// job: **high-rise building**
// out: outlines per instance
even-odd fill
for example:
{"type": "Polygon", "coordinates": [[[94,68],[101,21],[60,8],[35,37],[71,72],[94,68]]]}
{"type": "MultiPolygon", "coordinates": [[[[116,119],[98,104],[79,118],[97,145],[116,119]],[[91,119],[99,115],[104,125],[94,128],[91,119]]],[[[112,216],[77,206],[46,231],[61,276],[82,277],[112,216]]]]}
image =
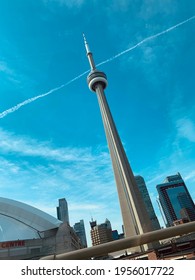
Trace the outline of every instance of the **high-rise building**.
{"type": "Polygon", "coordinates": [[[107,218],[104,223],[97,225],[97,222],[95,221],[90,222],[91,228],[91,232],[90,230],[92,243],[93,246],[105,243],[112,241],[113,241],[112,234],[112,230],[110,221],[107,218]]]}
{"type": "Polygon", "coordinates": [[[167,226],[172,226],[174,222],[175,221],[179,220],[188,221],[195,221],[195,206],[190,194],[186,186],[184,181],[179,173],[175,174],[177,175],[168,176],[162,184],[160,184],[156,185],[159,196],[159,200],[163,210],[165,216],[167,221],[167,226]]]}
{"type": "Polygon", "coordinates": [[[85,229],[84,222],[83,220],[80,220],[80,222],[75,223],[73,227],[75,232],[80,239],[83,246],[83,247],[87,247],[87,242],[85,229]]]}
{"type": "Polygon", "coordinates": [[[67,202],[65,198],[62,198],[58,200],[59,204],[56,209],[57,209],[57,218],[62,221],[65,222],[69,223],[69,219],[68,206],[67,202]]]}
{"type": "MultiPolygon", "coordinates": [[[[141,234],[145,232],[152,231],[152,226],[144,203],[137,185],[132,171],[125,152],[116,127],[108,104],[103,90],[107,87],[107,79],[106,75],[102,72],[96,69],[92,54],[86,41],[85,36],[84,38],[87,55],[91,69],[91,71],[87,78],[88,85],[91,91],[95,92],[97,96],[101,113],[110,154],[115,177],[123,220],[124,226],[125,236],[129,237],[141,234]]],[[[135,247],[132,251],[139,251],[142,249],[139,247],[135,247]]],[[[149,247],[146,245],[142,246],[146,249],[149,247]]]]}
{"type": "Polygon", "coordinates": [[[124,233],[120,233],[119,235],[118,230],[112,230],[112,236],[113,240],[123,239],[124,237],[124,233]]]}
{"type": "Polygon", "coordinates": [[[153,230],[157,230],[161,228],[158,220],[153,207],[149,194],[148,190],[146,186],[145,181],[143,177],[139,175],[138,174],[135,178],[137,185],[141,193],[143,201],[144,201],[149,217],[152,224],[152,226],[153,230]]]}

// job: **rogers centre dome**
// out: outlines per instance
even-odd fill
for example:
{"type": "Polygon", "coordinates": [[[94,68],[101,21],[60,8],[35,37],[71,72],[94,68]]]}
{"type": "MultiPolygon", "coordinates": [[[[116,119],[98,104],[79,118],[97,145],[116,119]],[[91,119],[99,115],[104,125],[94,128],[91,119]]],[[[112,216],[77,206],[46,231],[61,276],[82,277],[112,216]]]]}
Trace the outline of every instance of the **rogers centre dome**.
{"type": "Polygon", "coordinates": [[[50,215],[36,208],[21,202],[5,198],[0,197],[0,242],[7,240],[26,238],[35,238],[39,236],[39,233],[53,229],[58,227],[62,222],[58,220],[50,215]]]}
{"type": "Polygon", "coordinates": [[[21,202],[5,198],[0,197],[0,260],[4,259],[8,260],[15,259],[39,259],[40,257],[52,254],[58,254],[82,248],[82,243],[68,222],[63,222],[44,212],[36,208],[21,202]]]}

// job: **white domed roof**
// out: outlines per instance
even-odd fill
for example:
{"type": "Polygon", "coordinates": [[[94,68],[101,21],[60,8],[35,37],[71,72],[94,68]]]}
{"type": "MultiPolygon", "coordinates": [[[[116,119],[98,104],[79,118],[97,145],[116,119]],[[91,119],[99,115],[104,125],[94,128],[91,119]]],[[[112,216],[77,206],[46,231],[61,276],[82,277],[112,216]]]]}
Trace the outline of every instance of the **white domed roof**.
{"type": "Polygon", "coordinates": [[[3,215],[14,219],[40,232],[48,230],[59,227],[59,226],[62,222],[50,215],[36,208],[24,203],[10,199],[0,197],[0,215],[3,215]]]}

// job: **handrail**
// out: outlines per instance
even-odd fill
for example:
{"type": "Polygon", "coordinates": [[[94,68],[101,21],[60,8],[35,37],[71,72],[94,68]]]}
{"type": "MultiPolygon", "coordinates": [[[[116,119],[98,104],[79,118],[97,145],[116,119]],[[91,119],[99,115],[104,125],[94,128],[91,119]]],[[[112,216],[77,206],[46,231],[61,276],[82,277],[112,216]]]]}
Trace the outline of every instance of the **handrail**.
{"type": "Polygon", "coordinates": [[[119,240],[113,241],[95,246],[78,250],[60,254],[47,256],[40,258],[43,260],[82,260],[89,259],[96,256],[102,256],[109,253],[119,251],[125,249],[134,247],[149,243],[160,240],[189,233],[195,232],[195,222],[190,222],[188,223],[171,227],[154,231],[131,237],[126,238],[119,240]]]}

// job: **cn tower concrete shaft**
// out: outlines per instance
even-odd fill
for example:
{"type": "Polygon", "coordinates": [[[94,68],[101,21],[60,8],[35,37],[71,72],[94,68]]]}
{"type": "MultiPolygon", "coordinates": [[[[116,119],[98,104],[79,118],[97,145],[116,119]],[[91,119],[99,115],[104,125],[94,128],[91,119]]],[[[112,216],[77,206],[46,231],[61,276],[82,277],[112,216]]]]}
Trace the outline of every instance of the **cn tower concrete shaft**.
{"type": "MultiPolygon", "coordinates": [[[[144,203],[139,190],[136,183],[134,176],[129,163],[124,149],[115,125],[104,91],[107,85],[107,80],[106,75],[95,68],[95,64],[87,43],[84,37],[88,57],[91,68],[91,72],[89,74],[87,79],[90,90],[96,93],[98,100],[106,136],[111,158],[119,199],[123,220],[125,233],[125,237],[130,237],[151,231],[152,231],[151,221],[150,220],[144,203]]],[[[136,247],[134,251],[140,251],[140,247],[136,247]]]]}

